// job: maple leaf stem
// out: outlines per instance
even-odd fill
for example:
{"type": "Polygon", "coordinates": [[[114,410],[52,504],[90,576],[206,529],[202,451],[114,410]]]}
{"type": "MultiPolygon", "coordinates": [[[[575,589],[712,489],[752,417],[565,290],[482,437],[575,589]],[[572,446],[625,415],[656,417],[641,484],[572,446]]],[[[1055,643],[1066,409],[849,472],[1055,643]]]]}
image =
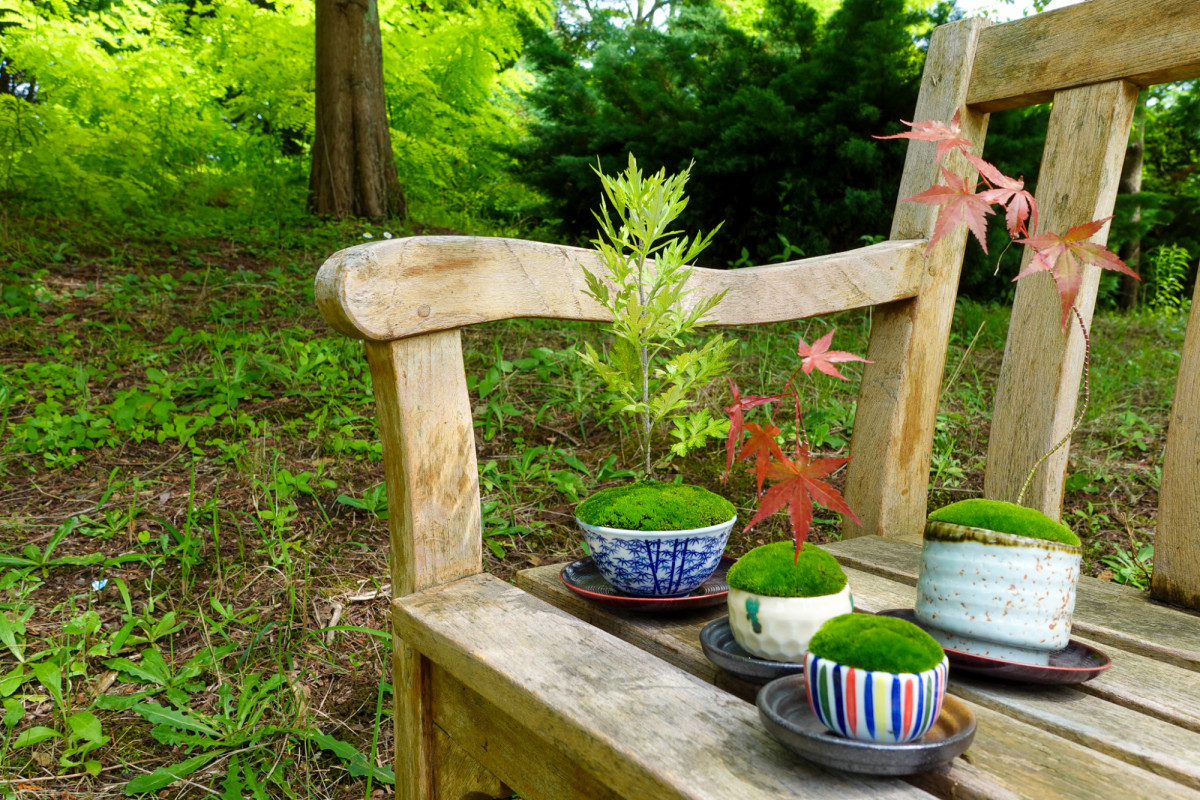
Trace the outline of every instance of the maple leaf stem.
{"type": "Polygon", "coordinates": [[[1021,505],[1026,492],[1031,483],[1034,476],[1043,463],[1054,453],[1066,444],[1079,427],[1087,410],[1090,396],[1090,381],[1089,377],[1090,355],[1090,338],[1089,333],[1080,313],[1076,306],[1072,304],[1070,308],[1079,324],[1085,343],[1083,367],[1083,396],[1081,404],[1071,428],[1051,449],[1041,456],[1033,466],[1027,476],[1017,498],[1017,504],[1021,505]]]}

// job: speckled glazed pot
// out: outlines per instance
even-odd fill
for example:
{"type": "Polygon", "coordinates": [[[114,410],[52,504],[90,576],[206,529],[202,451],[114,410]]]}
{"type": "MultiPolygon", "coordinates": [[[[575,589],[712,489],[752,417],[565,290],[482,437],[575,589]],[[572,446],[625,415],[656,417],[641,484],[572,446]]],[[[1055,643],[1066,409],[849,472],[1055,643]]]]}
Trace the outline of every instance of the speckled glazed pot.
{"type": "Polygon", "coordinates": [[[848,583],[840,592],[814,597],[781,597],[761,596],[731,587],[727,598],[730,624],[735,639],[740,646],[754,656],[774,661],[800,663],[807,651],[809,641],[821,626],[830,619],[853,611],[853,604],[848,583]]]}
{"type": "Polygon", "coordinates": [[[920,561],[915,616],[945,648],[1008,661],[1038,665],[1049,664],[1049,654],[1068,645],[1082,550],[1077,546],[944,522],[927,522],[920,561]]]}
{"type": "Polygon", "coordinates": [[[884,743],[904,743],[920,738],[933,726],[943,706],[949,664],[945,657],[935,668],[918,673],[896,673],[873,671],[843,665],[808,653],[804,659],[806,691],[810,706],[819,720],[833,732],[849,738],[884,743]]]}
{"type": "Polygon", "coordinates": [[[693,591],[712,575],[720,561],[730,532],[736,520],[736,516],[725,522],[704,528],[673,531],[640,531],[593,526],[576,519],[596,564],[604,578],[615,588],[627,594],[639,596],[668,597],[685,595],[693,591]]]}

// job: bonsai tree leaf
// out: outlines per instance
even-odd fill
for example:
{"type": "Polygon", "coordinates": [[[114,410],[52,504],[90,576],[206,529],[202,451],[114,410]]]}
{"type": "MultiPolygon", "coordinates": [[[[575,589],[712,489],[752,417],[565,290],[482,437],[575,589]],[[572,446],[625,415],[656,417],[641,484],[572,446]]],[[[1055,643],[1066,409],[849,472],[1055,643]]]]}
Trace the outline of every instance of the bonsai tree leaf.
{"type": "MultiPolygon", "coordinates": [[[[741,444],[745,429],[744,417],[743,412],[781,399],[785,395],[763,396],[750,395],[743,397],[737,384],[731,379],[727,378],[734,401],[732,405],[724,409],[729,417],[729,426],[726,443],[727,463],[723,482],[727,481],[729,471],[733,466],[736,447],[741,444]]],[[[761,484],[758,492],[761,494],[761,484]]]]}
{"type": "Polygon", "coordinates": [[[934,232],[926,248],[926,256],[937,241],[952,233],[965,223],[979,242],[985,253],[987,253],[985,215],[993,214],[991,203],[983,193],[975,193],[976,184],[968,185],[967,178],[960,178],[942,167],[941,171],[948,185],[935,185],[923,192],[905,199],[906,202],[917,202],[942,206],[935,223],[934,232]]]}
{"type": "Polygon", "coordinates": [[[968,139],[961,137],[961,110],[959,110],[949,124],[937,120],[918,122],[900,121],[911,127],[911,131],[885,136],[873,136],[872,138],[884,140],[903,138],[933,142],[937,142],[937,160],[941,161],[947,153],[957,148],[965,152],[973,145],[968,139]]]}
{"type": "Polygon", "coordinates": [[[829,475],[848,462],[850,458],[828,458],[811,461],[806,450],[801,449],[794,461],[781,455],[769,466],[767,476],[775,484],[769,488],[760,505],[758,512],[747,526],[747,530],[786,506],[798,553],[810,530],[812,515],[812,506],[814,502],[832,510],[846,515],[859,522],[839,491],[820,479],[829,475]]]}
{"type": "Polygon", "coordinates": [[[1083,267],[1089,264],[1127,274],[1141,280],[1139,276],[1118,257],[1102,245],[1086,241],[1101,229],[1112,216],[1072,227],[1064,237],[1053,232],[1018,240],[1017,243],[1029,245],[1036,253],[1025,270],[1018,274],[1014,281],[1038,272],[1047,271],[1053,276],[1061,298],[1063,313],[1061,323],[1064,332],[1069,319],[1070,311],[1081,286],[1083,267]]]}
{"type": "MultiPolygon", "coordinates": [[[[738,456],[738,460],[754,459],[754,470],[756,478],[757,495],[761,495],[764,481],[768,473],[772,457],[782,462],[787,460],[775,438],[782,430],[769,422],[761,426],[755,423],[747,423],[743,426],[750,435],[738,456]]],[[[766,501],[762,504],[765,508],[766,501]]]]}
{"type": "Polygon", "coordinates": [[[799,341],[798,353],[802,358],[802,369],[807,374],[811,373],[814,368],[830,376],[843,380],[847,380],[845,376],[839,372],[832,364],[853,361],[873,363],[864,358],[845,351],[833,351],[829,350],[836,328],[809,346],[802,337],[799,341]]]}

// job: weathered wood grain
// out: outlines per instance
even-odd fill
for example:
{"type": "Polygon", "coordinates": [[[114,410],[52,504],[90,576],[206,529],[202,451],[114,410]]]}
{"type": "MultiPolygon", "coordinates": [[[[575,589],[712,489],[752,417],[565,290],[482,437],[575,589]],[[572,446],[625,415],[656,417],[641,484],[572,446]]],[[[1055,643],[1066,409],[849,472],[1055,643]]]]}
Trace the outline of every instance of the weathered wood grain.
{"type": "MultiPolygon", "coordinates": [[[[561,753],[615,793],[628,798],[776,798],[801,791],[806,798],[926,796],[901,782],[827,773],[785,751],[762,727],[752,706],[491,576],[478,575],[394,601],[394,627],[403,637],[453,677],[508,714],[521,726],[554,743],[561,753]]],[[[513,775],[508,782],[519,788],[523,780],[513,775]]],[[[529,769],[538,768],[536,756],[530,758],[529,769]]]]}
{"type": "Polygon", "coordinates": [[[1157,531],[1154,546],[1155,551],[1152,592],[1159,599],[1200,610],[1200,463],[1200,281],[1193,298],[1177,380],[1164,460],[1157,531]]]}
{"type": "MultiPolygon", "coordinates": [[[[564,800],[571,798],[594,800],[618,800],[619,796],[613,793],[560,751],[556,742],[549,741],[519,724],[503,709],[489,702],[435,665],[431,671],[432,717],[438,730],[446,732],[464,749],[517,790],[523,800],[564,800]]],[[[448,796],[445,800],[460,800],[448,796]]]]}
{"type": "Polygon", "coordinates": [[[1093,0],[989,28],[979,39],[967,102],[981,111],[996,111],[1050,101],[1057,90],[1123,79],[1142,86],[1200,77],[1200,4],[1192,0],[1093,0]]]}
{"type": "MultiPolygon", "coordinates": [[[[1083,365],[1084,339],[1073,317],[1064,336],[1061,327],[1061,301],[1049,272],[1024,278],[1017,287],[989,436],[985,496],[1015,503],[1031,467],[1072,428],[1083,365]]],[[[1125,81],[1062,91],[1055,98],[1037,188],[1042,232],[1065,234],[1070,227],[1106,217],[1112,213],[1137,96],[1137,87],[1125,81]]],[[[1069,443],[1045,461],[1035,475],[1022,503],[1056,519],[1060,517],[1069,443]]],[[[1099,267],[1086,266],[1075,304],[1089,327],[1099,282],[1099,267]]],[[[1102,244],[1107,239],[1107,225],[1092,240],[1102,244]]],[[[1031,261],[1032,249],[1025,247],[1022,269],[1031,261]]]]}
{"type": "MultiPolygon", "coordinates": [[[[433,800],[462,800],[474,796],[490,798],[509,797],[513,792],[499,779],[463,748],[442,729],[435,724],[433,728],[433,751],[435,755],[434,793],[433,800]]],[[[434,708],[436,713],[438,692],[442,689],[436,682],[437,668],[433,669],[431,685],[434,689],[434,708]]]]}
{"type": "MultiPolygon", "coordinates": [[[[389,507],[390,553],[393,595],[403,595],[480,571],[481,567],[480,501],[472,422],[458,331],[449,331],[388,343],[367,342],[366,348],[376,402],[389,507]]],[[[428,663],[398,637],[393,650],[397,793],[405,800],[426,800],[434,795],[438,779],[444,784],[460,773],[439,765],[428,709],[428,663]]]]}
{"type": "MultiPolygon", "coordinates": [[[[927,256],[918,297],[878,307],[874,310],[867,358],[873,362],[864,366],[852,438],[845,496],[863,524],[843,518],[843,535],[849,537],[871,534],[900,536],[920,531],[925,515],[930,460],[940,385],[967,233],[965,226],[959,232],[940,241],[927,256]]],[[[932,35],[914,120],[950,120],[965,102],[971,63],[984,22],[971,18],[939,28],[932,35]]],[[[932,142],[910,141],[890,238],[896,240],[932,238],[937,209],[928,205],[901,201],[943,180],[932,142]]],[[[982,148],[988,115],[964,110],[962,122],[963,133],[982,148]]],[[[975,175],[974,170],[957,151],[946,158],[944,166],[958,176],[975,175]]]]}
{"type": "MultiPolygon", "coordinates": [[[[1034,689],[1031,700],[1018,695],[1010,708],[1002,704],[1007,684],[994,684],[998,701],[951,675],[951,691],[973,703],[981,730],[965,761],[959,758],[947,769],[912,778],[913,784],[944,797],[1099,797],[1103,781],[1138,782],[1149,779],[1144,797],[1161,790],[1172,796],[1193,796],[1173,779],[1177,776],[1190,783],[1197,765],[1190,763],[1191,749],[1200,738],[1194,731],[1171,724],[1173,716],[1187,715],[1200,688],[1186,669],[1150,662],[1157,670],[1144,673],[1142,659],[1115,651],[1116,664],[1107,673],[1078,689],[1054,690],[1056,703],[1041,704],[1034,689]],[[1012,774],[995,769],[1023,759],[1062,771],[1061,759],[1069,757],[1074,765],[1059,775],[1034,775],[1031,767],[1012,774]],[[1103,681],[1118,687],[1115,694],[1137,694],[1137,701],[1127,707],[1109,702],[1104,693],[1087,691],[1103,681]],[[1148,716],[1138,712],[1153,704],[1169,704],[1168,713],[1148,716]],[[1148,740],[1129,742],[1129,730],[1147,731],[1148,740]],[[1170,782],[1142,771],[1146,767],[1171,778],[1170,782]],[[979,699],[998,710],[977,708],[979,699]],[[1075,733],[1069,728],[1072,719],[1079,725],[1075,733]],[[990,734],[982,736],[985,725],[990,734]]],[[[694,674],[707,677],[713,668],[703,655],[694,630],[704,623],[695,620],[660,623],[659,617],[615,612],[591,604],[585,613],[618,636],[661,658],[669,658],[694,674]]],[[[890,608],[912,608],[916,596],[913,586],[850,568],[847,572],[858,610],[871,612],[890,608]]],[[[520,572],[520,581],[573,611],[579,606],[557,578],[555,565],[520,572]]],[[[720,617],[723,609],[705,611],[703,616],[720,617]]]]}
{"type": "MultiPolygon", "coordinates": [[[[1149,601],[1142,593],[1130,588],[1085,577],[1078,584],[1072,632],[1101,643],[1191,670],[1200,671],[1200,616],[1149,601]]],[[[920,548],[913,544],[872,537],[832,543],[825,546],[843,565],[916,586],[920,548]]]]}
{"type": "MultiPolygon", "coordinates": [[[[596,274],[607,274],[592,250],[518,240],[480,237],[413,237],[361,245],[334,254],[324,263],[316,279],[316,299],[329,325],[350,337],[384,341],[495,320],[523,317],[575,320],[612,321],[606,310],[585,294],[584,267],[596,274]]],[[[874,305],[915,295],[919,283],[924,241],[891,241],[847,252],[786,263],[733,270],[695,269],[686,286],[700,296],[729,292],[709,316],[714,325],[736,325],[786,321],[874,305]]]]}

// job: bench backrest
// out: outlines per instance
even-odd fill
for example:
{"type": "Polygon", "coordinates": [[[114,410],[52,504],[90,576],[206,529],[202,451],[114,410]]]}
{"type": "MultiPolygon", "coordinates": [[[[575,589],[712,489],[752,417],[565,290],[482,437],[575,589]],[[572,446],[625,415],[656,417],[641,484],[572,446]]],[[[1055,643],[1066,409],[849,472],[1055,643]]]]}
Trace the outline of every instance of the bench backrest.
{"type": "MultiPolygon", "coordinates": [[[[471,237],[423,237],[360,245],[333,255],[317,277],[317,300],[328,323],[343,333],[366,341],[384,450],[393,550],[393,592],[400,596],[481,570],[480,504],[471,412],[462,361],[459,328],[483,321],[520,317],[604,321],[606,312],[583,294],[581,265],[601,269],[590,251],[529,242],[471,237]]],[[[948,120],[961,108],[963,133],[982,148],[990,111],[1054,100],[1038,187],[1043,230],[1060,230],[1111,214],[1139,86],[1200,76],[1200,4],[1192,0],[1093,0],[999,26],[973,18],[941,27],[932,36],[914,120],[948,120]]],[[[845,522],[844,534],[913,535],[923,527],[936,409],[967,231],[943,239],[923,258],[937,211],[922,204],[900,203],[888,242],[842,254],[729,272],[696,270],[695,284],[730,292],[715,314],[718,325],[792,320],[863,306],[876,306],[857,408],[845,495],[863,523],[845,522]]],[[[1012,501],[1033,461],[1070,428],[1082,366],[1083,338],[1059,331],[1060,308],[1047,276],[1038,276],[1018,286],[990,436],[985,494],[1012,501]]],[[[1177,602],[1200,606],[1200,535],[1190,526],[1200,513],[1196,487],[1200,481],[1200,324],[1192,311],[1163,476],[1154,591],[1177,602]]],[[[1068,450],[1062,448],[1041,470],[1027,502],[1056,517],[1060,513],[1068,450]]],[[[911,142],[899,196],[915,195],[940,179],[932,143],[911,142]]],[[[1095,302],[1099,270],[1089,266],[1076,304],[1089,322],[1095,302]]],[[[944,164],[959,176],[975,175],[967,160],[953,153],[944,164]]]]}

